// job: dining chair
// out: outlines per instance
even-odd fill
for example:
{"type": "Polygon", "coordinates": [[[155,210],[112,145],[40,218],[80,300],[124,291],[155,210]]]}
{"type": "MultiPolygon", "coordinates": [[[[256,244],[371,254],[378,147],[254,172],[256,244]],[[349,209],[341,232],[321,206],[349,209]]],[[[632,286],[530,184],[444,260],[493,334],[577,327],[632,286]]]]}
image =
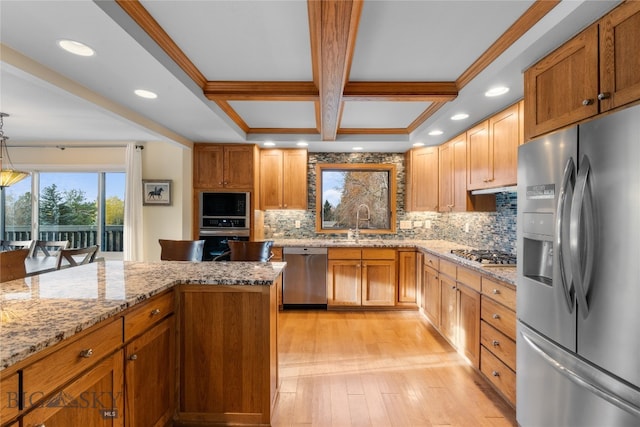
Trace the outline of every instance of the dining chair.
{"type": "Polygon", "coordinates": [[[42,252],[46,256],[57,256],[62,249],[67,249],[69,245],[69,241],[52,241],[36,240],[31,256],[38,256],[38,251],[42,252]]]}
{"type": "Polygon", "coordinates": [[[272,240],[262,241],[248,241],[230,240],[228,243],[230,250],[230,261],[251,261],[268,262],[273,257],[273,253],[271,250],[274,242],[272,240]]]}
{"type": "Polygon", "coordinates": [[[32,255],[36,241],[34,240],[14,241],[4,240],[0,242],[1,249],[8,251],[18,249],[28,249],[28,256],[32,255]]]}
{"type": "Polygon", "coordinates": [[[60,249],[55,270],[82,265],[94,262],[99,246],[95,245],[81,248],[60,249]],[[65,260],[68,264],[62,265],[65,260]]]}
{"type": "Polygon", "coordinates": [[[159,243],[161,247],[161,252],[160,259],[170,261],[202,261],[204,246],[204,240],[177,240],[159,239],[159,243]]]}
{"type": "Polygon", "coordinates": [[[24,248],[22,249],[17,249],[0,252],[0,282],[6,282],[6,281],[18,279],[26,277],[26,272],[25,261],[31,249],[24,248]]]}

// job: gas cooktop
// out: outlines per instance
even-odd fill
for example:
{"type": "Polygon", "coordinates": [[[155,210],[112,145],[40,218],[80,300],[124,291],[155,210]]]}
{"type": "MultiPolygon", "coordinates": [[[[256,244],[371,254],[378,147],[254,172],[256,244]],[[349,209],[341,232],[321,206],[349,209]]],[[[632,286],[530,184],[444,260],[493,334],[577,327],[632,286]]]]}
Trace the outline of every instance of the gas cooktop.
{"type": "Polygon", "coordinates": [[[454,249],[450,252],[457,256],[486,265],[516,265],[516,256],[512,254],[500,251],[488,250],[478,250],[454,249]]]}

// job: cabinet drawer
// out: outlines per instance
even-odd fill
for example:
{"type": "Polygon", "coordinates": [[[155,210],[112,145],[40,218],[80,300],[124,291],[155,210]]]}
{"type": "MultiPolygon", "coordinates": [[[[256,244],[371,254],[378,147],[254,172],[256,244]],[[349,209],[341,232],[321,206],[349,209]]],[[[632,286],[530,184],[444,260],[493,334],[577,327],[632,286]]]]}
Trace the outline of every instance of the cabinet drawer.
{"type": "Polygon", "coordinates": [[[281,247],[272,247],[271,251],[273,254],[271,261],[274,262],[278,261],[279,262],[283,260],[283,248],[281,247]]]}
{"type": "Polygon", "coordinates": [[[354,259],[361,260],[361,252],[362,252],[360,248],[328,248],[328,259],[354,259]]]}
{"type": "Polygon", "coordinates": [[[512,310],[516,311],[516,290],[502,283],[483,277],[482,278],[482,293],[494,300],[504,305],[512,310]]]}
{"type": "Polygon", "coordinates": [[[124,316],[124,336],[126,341],[143,332],[148,329],[153,325],[161,320],[169,314],[174,312],[174,294],[172,291],[165,294],[155,297],[144,303],[140,307],[135,308],[124,316]]]}
{"type": "Polygon", "coordinates": [[[122,320],[118,319],[64,346],[40,360],[27,367],[23,370],[23,387],[26,397],[25,406],[36,403],[36,397],[44,396],[90,367],[96,362],[112,353],[122,345],[122,320]]]}
{"type": "Polygon", "coordinates": [[[362,248],[362,259],[370,260],[374,259],[395,260],[396,256],[396,249],[390,249],[368,248],[362,248]]]}
{"type": "Polygon", "coordinates": [[[463,267],[457,267],[457,281],[480,292],[481,290],[481,275],[473,271],[463,267]]]}
{"type": "Polygon", "coordinates": [[[514,371],[516,371],[516,343],[511,339],[484,321],[481,321],[481,344],[508,366],[514,371]]]}
{"type": "Polygon", "coordinates": [[[448,276],[455,279],[457,276],[456,272],[457,270],[457,265],[453,262],[447,261],[441,258],[440,263],[439,272],[448,276]]]}
{"type": "Polygon", "coordinates": [[[516,321],[515,312],[493,301],[484,295],[482,295],[481,306],[481,318],[513,340],[515,340],[516,334],[516,321]]]}
{"type": "Polygon", "coordinates": [[[0,407],[0,420],[9,420],[18,414],[19,410],[18,404],[19,388],[19,378],[18,373],[14,373],[3,379],[0,383],[0,392],[1,396],[0,407]]]}
{"type": "Polygon", "coordinates": [[[436,256],[430,253],[424,253],[423,256],[424,261],[424,265],[433,268],[437,271],[439,271],[439,257],[436,256]]]}
{"type": "Polygon", "coordinates": [[[480,360],[481,371],[488,379],[507,399],[511,404],[515,405],[516,399],[516,374],[508,367],[484,347],[481,347],[481,362],[480,360]]]}

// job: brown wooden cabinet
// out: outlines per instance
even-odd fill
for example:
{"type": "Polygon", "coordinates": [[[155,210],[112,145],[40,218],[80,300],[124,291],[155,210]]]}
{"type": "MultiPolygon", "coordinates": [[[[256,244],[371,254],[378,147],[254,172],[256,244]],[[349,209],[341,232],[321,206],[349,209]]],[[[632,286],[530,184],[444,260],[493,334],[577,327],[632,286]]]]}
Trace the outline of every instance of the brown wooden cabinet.
{"type": "Polygon", "coordinates": [[[396,269],[396,249],[354,248],[330,248],[328,252],[328,262],[327,285],[328,306],[394,306],[396,302],[396,290],[397,286],[396,269]]]}
{"type": "Polygon", "coordinates": [[[440,273],[440,293],[441,299],[440,320],[440,330],[445,338],[456,348],[457,334],[458,314],[457,287],[454,279],[440,273]]]}
{"type": "Polygon", "coordinates": [[[523,103],[519,102],[490,118],[486,121],[467,131],[467,190],[473,190],[513,185],[517,183],[517,155],[518,147],[523,141],[521,121],[521,111],[523,103]]]}
{"type": "Polygon", "coordinates": [[[398,249],[398,281],[397,304],[402,305],[416,305],[417,301],[417,282],[418,276],[417,272],[422,270],[422,266],[418,271],[417,256],[417,251],[413,250],[398,249]]]}
{"type": "Polygon", "coordinates": [[[423,147],[409,150],[406,154],[406,194],[405,207],[406,211],[437,211],[438,207],[438,147],[423,147]]]}
{"type": "MultiPolygon", "coordinates": [[[[60,390],[50,395],[39,405],[22,417],[22,427],[46,426],[51,427],[86,426],[107,427],[123,427],[125,423],[123,411],[124,407],[123,390],[123,357],[121,349],[96,364],[88,371],[60,390]]],[[[48,370],[60,370],[57,365],[48,366],[48,370]]]]}
{"type": "Polygon", "coordinates": [[[260,185],[261,209],[307,209],[307,151],[303,149],[270,149],[260,151],[260,185]]]}
{"type": "Polygon", "coordinates": [[[457,288],[458,294],[458,334],[456,342],[459,350],[470,362],[475,368],[479,368],[480,364],[480,306],[481,304],[480,293],[470,288],[459,283],[457,288]]]}
{"type": "Polygon", "coordinates": [[[516,397],[515,388],[516,374],[516,317],[515,313],[516,301],[516,291],[514,287],[482,276],[481,319],[481,351],[480,370],[494,387],[515,407],[516,397]]]}
{"type": "Polygon", "coordinates": [[[423,275],[422,307],[424,313],[428,319],[436,328],[440,328],[441,320],[440,312],[441,310],[441,288],[438,270],[439,270],[439,259],[431,254],[424,254],[423,275]]]}
{"type": "Polygon", "coordinates": [[[255,178],[254,174],[257,149],[254,145],[242,144],[211,144],[200,143],[194,144],[193,153],[193,188],[201,189],[219,190],[224,189],[253,191],[255,178]]]}
{"type": "Polygon", "coordinates": [[[640,97],[640,51],[637,46],[640,35],[640,2],[630,1],[623,3],[589,27],[525,71],[525,139],[529,140],[533,138],[592,117],[600,113],[637,101],[640,97]]]}
{"type": "Polygon", "coordinates": [[[19,412],[19,394],[20,396],[19,376],[18,372],[13,372],[8,373],[3,372],[3,377],[0,383],[0,421],[5,422],[17,416],[19,412]]]}
{"type": "Polygon", "coordinates": [[[146,426],[161,427],[166,425],[168,421],[172,419],[175,411],[175,386],[177,378],[175,371],[175,317],[171,315],[131,342],[125,347],[126,409],[127,426],[142,427],[146,426]]]}
{"type": "Polygon", "coordinates": [[[178,419],[182,425],[239,425],[269,425],[278,387],[277,310],[276,286],[281,285],[281,276],[273,286],[226,286],[184,285],[179,291],[179,328],[180,390],[178,419]]]}

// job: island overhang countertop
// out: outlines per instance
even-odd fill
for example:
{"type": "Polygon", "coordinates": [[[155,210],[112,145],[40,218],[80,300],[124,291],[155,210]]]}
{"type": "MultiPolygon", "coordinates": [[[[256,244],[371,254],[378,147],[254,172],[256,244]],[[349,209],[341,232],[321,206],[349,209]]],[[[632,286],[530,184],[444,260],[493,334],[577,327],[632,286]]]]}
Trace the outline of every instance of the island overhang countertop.
{"type": "Polygon", "coordinates": [[[104,261],[2,283],[0,290],[0,371],[13,365],[42,350],[55,344],[156,295],[170,288],[181,285],[213,285],[270,286],[276,283],[286,264],[281,262],[264,263],[254,262],[183,262],[179,261],[141,262],[104,261]]]}

